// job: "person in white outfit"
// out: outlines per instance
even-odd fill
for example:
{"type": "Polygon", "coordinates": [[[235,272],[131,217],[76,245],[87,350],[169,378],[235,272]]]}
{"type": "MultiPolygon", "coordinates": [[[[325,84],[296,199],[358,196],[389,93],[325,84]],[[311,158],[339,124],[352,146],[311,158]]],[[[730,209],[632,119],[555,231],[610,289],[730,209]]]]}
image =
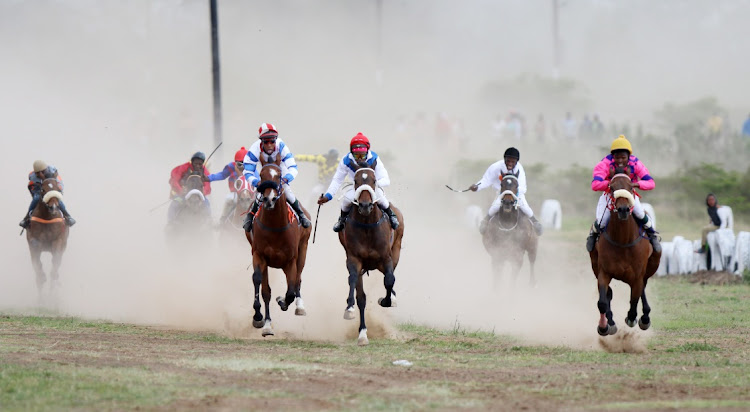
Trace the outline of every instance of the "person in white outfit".
{"type": "MultiPolygon", "coordinates": [[[[350,142],[350,152],[345,155],[339,163],[330,185],[324,194],[320,196],[317,203],[321,205],[331,200],[341,186],[347,176],[353,181],[355,172],[361,164],[366,164],[369,168],[374,166],[375,178],[378,186],[374,189],[378,205],[388,216],[391,227],[395,230],[399,225],[398,219],[391,208],[382,188],[390,186],[390,179],[387,171],[382,161],[375,152],[370,150],[370,143],[368,138],[359,132],[350,142]]],[[[346,219],[353,203],[355,191],[353,185],[343,196],[341,206],[341,214],[333,229],[336,233],[344,229],[346,219]]]]}
{"type": "MultiPolygon", "coordinates": [[[[499,191],[501,187],[501,177],[506,174],[512,174],[516,176],[519,182],[517,195],[518,201],[517,205],[521,212],[529,218],[537,235],[541,235],[543,231],[541,223],[534,217],[534,213],[528,204],[525,198],[525,193],[527,190],[526,175],[523,167],[520,163],[520,152],[514,147],[509,147],[504,154],[504,159],[496,162],[489,166],[480,181],[472,185],[469,189],[474,192],[490,187],[493,187],[499,191]]],[[[480,233],[484,234],[490,218],[500,210],[502,197],[497,196],[491,205],[487,214],[480,224],[480,233]]]]}

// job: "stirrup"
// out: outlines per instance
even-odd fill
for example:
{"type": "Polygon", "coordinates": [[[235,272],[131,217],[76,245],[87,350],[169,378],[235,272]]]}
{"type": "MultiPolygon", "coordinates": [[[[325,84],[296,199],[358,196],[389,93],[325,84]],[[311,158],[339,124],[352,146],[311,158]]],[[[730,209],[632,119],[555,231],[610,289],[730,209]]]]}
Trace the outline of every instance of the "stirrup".
{"type": "Polygon", "coordinates": [[[31,220],[29,216],[28,216],[24,218],[18,225],[27,230],[30,225],[31,220]]]}
{"type": "Polygon", "coordinates": [[[336,232],[340,232],[344,229],[345,225],[345,221],[344,219],[340,219],[334,224],[333,231],[336,232]]]}
{"type": "Polygon", "coordinates": [[[66,216],[65,218],[65,222],[68,227],[73,226],[76,222],[76,220],[70,216],[66,216]]]}
{"type": "Polygon", "coordinates": [[[399,227],[399,223],[397,218],[395,215],[389,217],[390,225],[393,230],[395,230],[399,227]]]}
{"type": "Polygon", "coordinates": [[[246,216],[245,220],[243,224],[243,228],[245,232],[249,232],[252,230],[253,222],[253,215],[249,211],[246,216]]]}
{"type": "Polygon", "coordinates": [[[303,214],[298,215],[298,217],[299,221],[303,228],[309,228],[311,225],[311,221],[303,214]]]}
{"type": "Polygon", "coordinates": [[[594,232],[592,231],[587,238],[586,243],[586,248],[588,252],[592,252],[594,249],[599,236],[599,233],[594,232]]]}

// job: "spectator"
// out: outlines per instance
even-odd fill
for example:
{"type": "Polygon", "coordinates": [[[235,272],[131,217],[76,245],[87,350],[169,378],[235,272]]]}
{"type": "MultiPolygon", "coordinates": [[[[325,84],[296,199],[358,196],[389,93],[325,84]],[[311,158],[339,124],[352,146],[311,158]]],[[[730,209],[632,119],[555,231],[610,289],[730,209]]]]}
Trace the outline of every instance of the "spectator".
{"type": "Polygon", "coordinates": [[[707,248],[707,239],[708,233],[721,229],[729,228],[729,207],[724,207],[719,205],[714,194],[709,193],[706,198],[707,212],[710,218],[709,224],[702,229],[701,247],[695,253],[705,253],[707,248]]]}
{"type": "Polygon", "coordinates": [[[750,115],[748,115],[748,117],[744,123],[742,129],[742,136],[750,138],[750,115]]]}
{"type": "Polygon", "coordinates": [[[563,123],[563,129],[564,137],[570,140],[576,140],[578,131],[577,128],[577,124],[575,120],[572,116],[571,112],[567,112],[566,117],[563,123]]]}

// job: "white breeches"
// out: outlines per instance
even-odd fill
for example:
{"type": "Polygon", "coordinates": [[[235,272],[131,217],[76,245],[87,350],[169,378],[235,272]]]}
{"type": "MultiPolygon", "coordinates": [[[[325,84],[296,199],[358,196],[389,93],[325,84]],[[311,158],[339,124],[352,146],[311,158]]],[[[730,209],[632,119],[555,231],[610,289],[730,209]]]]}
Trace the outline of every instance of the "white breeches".
{"type": "MultiPolygon", "coordinates": [[[[598,201],[595,219],[599,222],[599,226],[603,228],[608,224],[610,217],[610,211],[607,207],[607,199],[608,195],[603,192],[598,201]]],[[[645,211],[641,204],[640,200],[638,196],[633,196],[635,201],[632,213],[638,219],[643,219],[645,215],[645,211]]]]}
{"type": "MultiPolygon", "coordinates": [[[[350,210],[354,199],[355,190],[351,187],[345,194],[342,199],[341,208],[342,211],[347,212],[350,210]]],[[[377,201],[378,206],[382,209],[386,209],[390,206],[389,202],[386,197],[382,188],[376,186],[375,190],[375,194],[377,201]]]]}
{"type": "Polygon", "coordinates": [[[287,202],[291,204],[295,203],[297,199],[293,192],[288,184],[283,184],[283,190],[286,196],[287,202]]]}
{"type": "MultiPolygon", "coordinates": [[[[518,196],[518,207],[526,216],[530,218],[534,215],[533,211],[528,204],[525,198],[525,194],[521,194],[523,195],[518,196]]],[[[502,205],[502,198],[498,195],[490,207],[488,211],[488,215],[492,216],[497,213],[500,209],[502,205]]]]}

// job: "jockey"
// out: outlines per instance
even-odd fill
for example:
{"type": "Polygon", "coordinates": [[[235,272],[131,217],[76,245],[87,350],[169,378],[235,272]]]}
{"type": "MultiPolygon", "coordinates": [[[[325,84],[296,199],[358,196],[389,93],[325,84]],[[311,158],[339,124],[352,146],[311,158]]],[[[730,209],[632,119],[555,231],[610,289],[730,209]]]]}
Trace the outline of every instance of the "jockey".
{"type": "Polygon", "coordinates": [[[330,149],[326,154],[312,155],[308,155],[304,154],[295,156],[295,159],[300,162],[310,162],[317,163],[318,167],[318,181],[311,191],[317,196],[322,193],[326,186],[331,180],[338,167],[339,159],[339,152],[335,149],[330,149]]]}
{"type": "Polygon", "coordinates": [[[244,146],[235,153],[234,161],[229,163],[223,168],[221,172],[211,174],[207,176],[208,182],[223,180],[228,179],[228,184],[230,192],[227,196],[220,220],[220,223],[224,221],[235,206],[237,199],[237,190],[236,181],[242,178],[244,169],[244,160],[247,150],[244,146]]]}
{"type": "MultiPolygon", "coordinates": [[[[33,171],[28,175],[29,182],[27,187],[32,197],[32,200],[27,213],[23,220],[18,224],[24,228],[28,228],[31,221],[31,214],[39,202],[42,198],[41,191],[42,193],[41,185],[43,181],[48,178],[54,178],[58,181],[61,191],[65,188],[62,179],[59,175],[57,169],[51,165],[47,165],[43,160],[36,160],[33,164],[33,171]]],[[[64,203],[60,199],[59,206],[64,218],[65,222],[68,226],[72,226],[77,222],[69,214],[64,203]]]]}
{"type": "MultiPolygon", "coordinates": [[[[540,222],[535,218],[534,213],[528,204],[525,198],[525,194],[527,187],[525,171],[523,167],[520,163],[520,152],[514,147],[510,147],[505,151],[503,160],[493,163],[486,171],[480,181],[472,185],[469,189],[475,192],[491,186],[499,191],[501,187],[502,176],[508,174],[512,174],[517,177],[518,181],[517,206],[528,217],[532,224],[537,235],[539,236],[543,233],[543,228],[540,222]]],[[[484,234],[486,230],[490,218],[499,211],[502,203],[502,198],[498,195],[491,205],[486,215],[480,224],[480,233],[484,234]]]]}
{"type": "MultiPolygon", "coordinates": [[[[610,218],[610,211],[608,207],[608,196],[606,192],[609,186],[609,181],[616,167],[624,168],[630,177],[634,187],[643,190],[651,190],[656,186],[654,181],[645,165],[636,157],[632,155],[632,146],[623,134],[611,143],[611,153],[602,159],[595,167],[593,171],[593,179],[591,183],[592,190],[603,192],[598,201],[596,212],[596,219],[593,224],[586,242],[586,248],[589,253],[593,250],[601,230],[605,229],[610,218]]],[[[661,250],[657,233],[642,206],[638,196],[634,196],[634,202],[632,214],[638,224],[643,228],[656,252],[661,250]]]]}
{"type": "MultiPolygon", "coordinates": [[[[390,179],[387,171],[376,153],[370,150],[370,143],[368,138],[360,132],[350,141],[350,151],[340,160],[332,181],[325,194],[321,195],[318,201],[319,206],[331,200],[338,190],[347,176],[353,181],[357,163],[365,162],[370,168],[377,159],[374,169],[377,186],[374,190],[378,205],[388,216],[391,227],[395,230],[399,225],[398,219],[387,200],[382,188],[390,186],[390,179]]],[[[340,217],[332,229],[337,233],[344,229],[346,219],[351,208],[354,198],[355,190],[352,186],[346,193],[342,200],[340,217]]]]}
{"type": "MultiPolygon", "coordinates": [[[[208,196],[211,192],[211,187],[208,179],[209,171],[204,165],[206,158],[204,153],[199,151],[193,154],[189,162],[187,162],[172,169],[169,183],[171,188],[170,197],[172,200],[168,212],[168,223],[172,223],[181,209],[184,198],[188,191],[184,186],[189,176],[195,175],[200,176],[203,183],[203,194],[208,196]]],[[[210,210],[210,204],[207,198],[204,197],[204,202],[207,210],[210,210]]]]}
{"type": "MultiPolygon", "coordinates": [[[[294,156],[284,141],[278,137],[277,129],[273,124],[263,123],[259,128],[259,140],[254,143],[248,151],[244,159],[244,178],[256,189],[260,181],[259,173],[261,168],[259,164],[262,155],[265,162],[273,162],[277,157],[281,157],[282,183],[287,202],[291,205],[297,215],[301,225],[305,228],[311,227],[311,222],[304,213],[300,204],[289,185],[297,176],[298,170],[294,156]]],[[[246,232],[250,231],[254,217],[259,207],[257,194],[251,210],[246,216],[243,226],[246,232]]]]}

